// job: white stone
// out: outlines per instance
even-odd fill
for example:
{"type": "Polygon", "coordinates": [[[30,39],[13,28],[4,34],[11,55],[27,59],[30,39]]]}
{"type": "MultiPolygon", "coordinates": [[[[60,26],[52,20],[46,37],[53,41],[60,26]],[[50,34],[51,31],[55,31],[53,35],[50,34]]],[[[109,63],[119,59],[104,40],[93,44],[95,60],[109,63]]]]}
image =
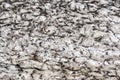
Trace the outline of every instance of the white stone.
{"type": "Polygon", "coordinates": [[[36,79],[39,80],[40,80],[40,74],[33,74],[33,78],[36,80],[36,79]]]}
{"type": "Polygon", "coordinates": [[[40,20],[42,21],[45,21],[46,19],[46,17],[44,16],[40,16],[40,20]]]}
{"type": "Polygon", "coordinates": [[[11,17],[9,16],[11,15],[7,12],[3,12],[2,14],[1,12],[1,16],[0,19],[3,19],[11,17]]]}
{"type": "Polygon", "coordinates": [[[23,24],[24,26],[28,26],[30,24],[29,21],[24,21],[23,24]]]}
{"type": "Polygon", "coordinates": [[[13,8],[14,7],[10,4],[5,2],[1,4],[4,6],[3,7],[7,9],[13,8]]]}
{"type": "Polygon", "coordinates": [[[15,50],[21,51],[22,49],[20,45],[16,45],[18,46],[15,46],[15,50]]]}
{"type": "Polygon", "coordinates": [[[24,13],[29,12],[25,9],[20,9],[20,13],[24,13]]]}
{"type": "Polygon", "coordinates": [[[6,37],[8,37],[8,33],[12,32],[11,31],[9,27],[2,27],[1,30],[1,36],[6,37]]]}
{"type": "Polygon", "coordinates": [[[50,3],[46,3],[45,6],[46,9],[50,9],[51,8],[51,4],[50,3]]]}
{"type": "Polygon", "coordinates": [[[75,61],[79,63],[82,63],[88,60],[87,59],[86,57],[78,57],[80,58],[76,58],[75,61]]]}
{"type": "Polygon", "coordinates": [[[55,33],[57,29],[55,26],[48,26],[50,27],[46,27],[45,32],[50,35],[51,34],[55,33]]]}
{"type": "Polygon", "coordinates": [[[116,42],[116,44],[119,40],[111,31],[110,36],[110,40],[111,38],[112,42],[116,42]]]}
{"type": "Polygon", "coordinates": [[[27,48],[28,55],[29,54],[34,53],[37,49],[37,47],[33,45],[29,45],[27,48]]]}
{"type": "Polygon", "coordinates": [[[70,4],[70,8],[73,10],[75,10],[76,6],[76,4],[73,0],[70,4]]]}
{"type": "Polygon", "coordinates": [[[9,68],[11,71],[16,71],[17,69],[14,65],[10,65],[9,68]]]}
{"type": "Polygon", "coordinates": [[[115,60],[114,63],[116,65],[120,65],[120,60],[115,60]]]}
{"type": "Polygon", "coordinates": [[[89,66],[93,67],[91,66],[98,67],[102,64],[100,62],[92,60],[92,59],[88,60],[87,61],[89,65],[89,66]]]}
{"type": "Polygon", "coordinates": [[[115,35],[119,40],[120,38],[120,34],[115,34],[115,35]]]}
{"type": "Polygon", "coordinates": [[[106,0],[100,0],[100,3],[103,4],[108,4],[108,1],[106,0]]]}
{"type": "Polygon", "coordinates": [[[99,13],[103,15],[108,15],[109,11],[110,12],[108,9],[101,9],[100,8],[99,13]]]}
{"type": "Polygon", "coordinates": [[[99,73],[93,72],[92,72],[88,74],[94,76],[99,77],[103,77],[103,75],[99,73]]]}

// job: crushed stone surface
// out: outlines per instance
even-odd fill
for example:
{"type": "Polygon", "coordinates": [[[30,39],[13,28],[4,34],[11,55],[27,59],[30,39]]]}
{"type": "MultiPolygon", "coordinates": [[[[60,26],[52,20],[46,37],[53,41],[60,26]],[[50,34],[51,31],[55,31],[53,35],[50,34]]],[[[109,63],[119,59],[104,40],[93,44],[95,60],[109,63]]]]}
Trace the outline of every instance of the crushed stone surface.
{"type": "Polygon", "coordinates": [[[0,80],[120,80],[120,0],[0,0],[0,80]]]}

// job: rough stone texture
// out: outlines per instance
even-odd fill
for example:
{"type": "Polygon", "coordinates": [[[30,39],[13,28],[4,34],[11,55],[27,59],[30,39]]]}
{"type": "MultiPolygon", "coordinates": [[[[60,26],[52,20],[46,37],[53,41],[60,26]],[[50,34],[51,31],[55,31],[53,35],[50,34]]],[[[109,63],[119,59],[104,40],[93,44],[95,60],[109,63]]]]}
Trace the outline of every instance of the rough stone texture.
{"type": "Polygon", "coordinates": [[[120,80],[120,0],[0,0],[0,80],[120,80]]]}

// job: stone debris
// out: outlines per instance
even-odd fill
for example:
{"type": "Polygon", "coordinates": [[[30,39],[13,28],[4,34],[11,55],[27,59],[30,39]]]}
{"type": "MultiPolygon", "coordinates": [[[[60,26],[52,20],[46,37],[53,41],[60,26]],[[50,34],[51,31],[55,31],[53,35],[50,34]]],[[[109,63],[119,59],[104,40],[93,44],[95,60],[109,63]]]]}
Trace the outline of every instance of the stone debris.
{"type": "Polygon", "coordinates": [[[120,0],[0,0],[0,80],[120,80],[120,22],[120,0]]]}

